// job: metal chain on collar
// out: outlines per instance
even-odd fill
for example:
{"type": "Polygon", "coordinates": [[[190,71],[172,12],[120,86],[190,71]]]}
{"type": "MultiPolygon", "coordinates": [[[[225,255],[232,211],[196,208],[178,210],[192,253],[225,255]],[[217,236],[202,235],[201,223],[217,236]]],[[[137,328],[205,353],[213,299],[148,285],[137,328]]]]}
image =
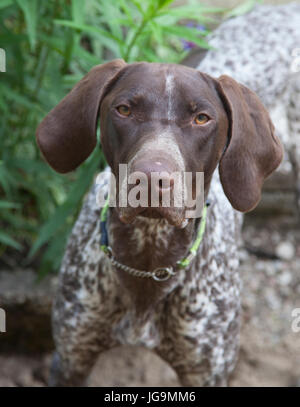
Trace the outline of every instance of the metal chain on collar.
{"type": "Polygon", "coordinates": [[[150,271],[138,270],[118,262],[113,255],[111,249],[108,245],[106,252],[106,253],[109,258],[112,265],[122,270],[135,277],[152,278],[156,281],[165,281],[175,274],[172,267],[166,267],[158,268],[153,271],[150,271]]]}
{"type": "MultiPolygon", "coordinates": [[[[108,235],[106,227],[107,215],[109,204],[109,198],[108,196],[106,202],[101,212],[100,221],[100,225],[101,237],[100,246],[102,250],[107,256],[109,258],[112,265],[124,271],[133,276],[138,277],[147,278],[151,278],[159,282],[165,281],[176,274],[172,266],[166,267],[159,267],[152,271],[148,271],[140,270],[130,267],[121,263],[117,261],[112,252],[112,250],[108,243],[108,235]]],[[[189,254],[184,258],[176,263],[177,267],[182,269],[188,267],[190,263],[195,256],[202,240],[204,234],[206,222],[207,208],[210,205],[208,201],[203,209],[200,226],[198,230],[197,238],[192,246],[189,250],[189,254]]]]}

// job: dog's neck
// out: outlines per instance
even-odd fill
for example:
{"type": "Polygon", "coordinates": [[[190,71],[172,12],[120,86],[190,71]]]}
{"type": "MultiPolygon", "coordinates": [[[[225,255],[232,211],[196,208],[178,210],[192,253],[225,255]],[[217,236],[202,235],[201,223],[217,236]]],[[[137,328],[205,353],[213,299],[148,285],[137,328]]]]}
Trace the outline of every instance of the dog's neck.
{"type": "MultiPolygon", "coordinates": [[[[117,213],[116,209],[109,209],[108,226],[109,242],[116,260],[123,264],[139,270],[152,271],[159,267],[163,267],[176,266],[176,262],[184,258],[187,254],[195,238],[198,221],[194,219],[190,219],[186,227],[181,230],[171,225],[164,219],[154,219],[137,216],[132,224],[125,224],[121,222],[117,213]]],[[[124,287],[137,313],[144,314],[151,310],[153,306],[177,286],[178,281],[177,277],[172,277],[168,280],[164,282],[159,282],[155,281],[151,278],[144,278],[133,276],[122,270],[115,268],[114,269],[120,281],[122,289],[124,287]]]]}

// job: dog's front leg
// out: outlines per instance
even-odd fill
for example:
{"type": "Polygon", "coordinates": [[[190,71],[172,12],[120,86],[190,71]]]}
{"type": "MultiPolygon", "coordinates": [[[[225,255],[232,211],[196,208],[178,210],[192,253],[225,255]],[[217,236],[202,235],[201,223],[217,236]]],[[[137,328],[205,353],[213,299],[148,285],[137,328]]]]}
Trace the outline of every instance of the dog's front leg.
{"type": "MultiPolygon", "coordinates": [[[[158,354],[171,365],[176,372],[180,382],[184,386],[227,386],[228,377],[235,365],[237,358],[239,343],[240,309],[239,300],[236,296],[233,281],[231,281],[233,291],[224,293],[215,289],[211,291],[209,286],[207,291],[189,291],[186,284],[187,293],[183,296],[179,290],[170,297],[166,313],[162,315],[161,327],[162,326],[161,342],[157,350],[158,354]]],[[[218,278],[214,280],[215,285],[218,278]]]]}
{"type": "Polygon", "coordinates": [[[88,253],[91,254],[91,250],[82,250],[81,255],[86,257],[86,264],[77,262],[69,247],[62,268],[57,292],[53,307],[52,319],[53,329],[53,335],[56,347],[50,371],[49,386],[84,386],[89,374],[100,353],[116,345],[111,333],[111,328],[114,317],[118,312],[116,305],[114,287],[106,273],[105,266],[101,261],[95,263],[87,261],[87,258],[95,259],[95,255],[90,257],[84,256],[88,253]]]}
{"type": "Polygon", "coordinates": [[[197,333],[197,326],[190,330],[185,329],[180,332],[176,331],[163,340],[160,348],[158,354],[172,366],[175,371],[182,386],[203,387],[227,386],[229,374],[233,369],[236,362],[238,350],[238,323],[233,322],[225,331],[215,326],[209,336],[197,333]]]}
{"type": "Polygon", "coordinates": [[[90,372],[100,352],[110,348],[113,344],[110,333],[109,318],[106,319],[106,312],[103,310],[104,306],[101,302],[101,295],[97,292],[92,293],[86,290],[86,287],[80,287],[77,280],[72,282],[70,279],[66,285],[66,281],[60,285],[53,308],[53,331],[56,348],[50,371],[49,386],[81,386],[85,385],[90,372]]]}

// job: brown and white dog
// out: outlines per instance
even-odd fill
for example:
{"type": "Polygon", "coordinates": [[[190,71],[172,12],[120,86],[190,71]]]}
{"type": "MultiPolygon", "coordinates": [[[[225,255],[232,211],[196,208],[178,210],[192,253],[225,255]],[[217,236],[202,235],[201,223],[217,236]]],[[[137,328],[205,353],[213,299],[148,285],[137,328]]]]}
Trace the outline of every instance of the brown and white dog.
{"type": "MultiPolygon", "coordinates": [[[[240,304],[240,286],[237,250],[241,216],[232,207],[242,212],[252,210],[259,201],[263,182],[281,163],[282,149],[267,111],[254,93],[228,76],[222,76],[217,79],[188,67],[171,64],[141,63],[126,64],[120,59],[108,63],[94,67],[46,117],[37,129],[37,140],[44,157],[55,170],[63,173],[73,170],[86,159],[95,147],[97,121],[100,116],[101,142],[104,154],[113,174],[118,178],[119,164],[128,164],[129,172],[140,171],[150,177],[151,172],[163,169],[168,174],[179,172],[204,172],[204,194],[213,202],[208,210],[205,235],[196,256],[188,268],[176,270],[176,262],[187,254],[196,237],[199,224],[197,219],[185,219],[185,208],[110,208],[107,223],[109,241],[116,259],[123,264],[136,269],[150,271],[160,267],[173,267],[177,273],[165,282],[136,277],[113,265],[100,249],[100,209],[96,203],[96,187],[89,193],[69,240],[60,275],[60,282],[53,310],[53,326],[56,349],[51,371],[50,385],[82,385],[100,352],[123,343],[142,344],[150,347],[172,365],[183,385],[225,385],[237,357],[240,304]]],[[[103,174],[102,188],[106,188],[110,173],[103,174]]]]}

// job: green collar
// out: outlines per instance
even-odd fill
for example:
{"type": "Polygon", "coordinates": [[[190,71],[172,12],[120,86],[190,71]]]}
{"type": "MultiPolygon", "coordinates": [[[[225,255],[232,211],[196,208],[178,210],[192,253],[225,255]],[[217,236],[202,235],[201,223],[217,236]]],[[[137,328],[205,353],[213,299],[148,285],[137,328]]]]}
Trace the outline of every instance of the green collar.
{"type": "MultiPolygon", "coordinates": [[[[137,270],[119,263],[114,257],[108,241],[108,235],[106,226],[107,220],[107,216],[109,205],[109,196],[107,196],[105,204],[102,209],[100,217],[100,229],[101,235],[100,246],[102,250],[111,260],[112,264],[121,269],[122,269],[132,275],[140,277],[151,277],[157,281],[163,281],[167,280],[170,276],[175,275],[172,267],[168,267],[158,268],[151,272],[147,271],[137,270]]],[[[210,204],[211,203],[207,202],[203,208],[200,224],[198,231],[197,236],[192,246],[189,250],[189,254],[184,258],[175,264],[180,268],[187,268],[190,264],[192,260],[196,255],[204,235],[206,223],[207,213],[207,209],[210,204]]]]}

